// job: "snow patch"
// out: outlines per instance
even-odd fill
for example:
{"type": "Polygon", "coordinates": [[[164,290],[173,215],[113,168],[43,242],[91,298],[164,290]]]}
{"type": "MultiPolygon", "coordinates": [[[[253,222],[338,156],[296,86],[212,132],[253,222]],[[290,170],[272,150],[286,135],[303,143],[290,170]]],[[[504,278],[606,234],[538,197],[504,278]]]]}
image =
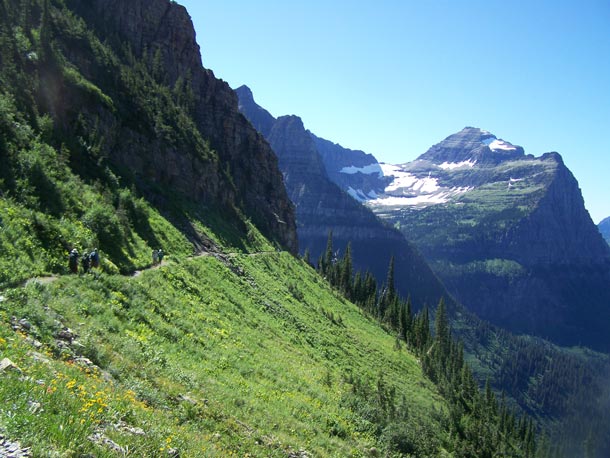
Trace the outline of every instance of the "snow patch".
{"type": "Polygon", "coordinates": [[[394,178],[392,182],[385,189],[386,192],[396,191],[400,189],[409,189],[424,193],[431,193],[439,190],[438,179],[430,176],[423,178],[419,178],[411,173],[402,171],[399,167],[387,164],[382,164],[383,174],[394,178]]]}
{"type": "Polygon", "coordinates": [[[468,159],[470,160],[459,162],[455,162],[453,163],[445,162],[437,166],[445,170],[451,170],[459,168],[467,167],[471,168],[475,165],[477,161],[472,159],[468,159]]]}
{"type": "Polygon", "coordinates": [[[359,173],[370,175],[376,173],[381,177],[383,176],[383,171],[381,166],[377,163],[373,163],[363,167],[348,166],[350,167],[343,167],[340,171],[340,173],[350,174],[354,174],[359,173]]]}
{"type": "MultiPolygon", "coordinates": [[[[411,173],[404,171],[401,167],[388,164],[380,164],[385,175],[393,178],[393,180],[385,189],[386,194],[375,197],[370,192],[369,196],[372,200],[368,200],[367,204],[373,206],[424,207],[446,203],[456,196],[471,191],[475,187],[454,187],[450,188],[439,185],[439,179],[435,177],[429,172],[427,176],[419,177],[411,173]]],[[[477,161],[470,160],[459,164],[461,166],[472,167],[477,161]]]]}
{"type": "Polygon", "coordinates": [[[382,206],[397,206],[401,207],[406,206],[416,206],[425,207],[438,204],[447,203],[452,198],[460,194],[463,194],[475,188],[473,187],[456,187],[430,194],[422,194],[414,196],[387,196],[369,201],[369,205],[382,206]]]}
{"type": "Polygon", "coordinates": [[[511,144],[502,140],[495,139],[494,141],[493,141],[488,145],[490,149],[494,151],[498,151],[502,150],[505,151],[509,151],[516,150],[517,148],[511,144]]]}
{"type": "Polygon", "coordinates": [[[362,190],[356,190],[351,187],[347,190],[347,192],[351,197],[360,202],[363,202],[369,199],[367,197],[362,190]]]}

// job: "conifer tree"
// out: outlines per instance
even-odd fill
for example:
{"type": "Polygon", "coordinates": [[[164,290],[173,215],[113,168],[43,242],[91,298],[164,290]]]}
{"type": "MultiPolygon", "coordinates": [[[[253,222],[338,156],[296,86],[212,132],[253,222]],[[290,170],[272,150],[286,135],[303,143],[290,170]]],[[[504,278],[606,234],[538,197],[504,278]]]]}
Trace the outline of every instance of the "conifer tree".
{"type": "Polygon", "coordinates": [[[21,0],[21,24],[23,28],[25,33],[29,36],[31,27],[31,0],[21,0]]]}
{"type": "Polygon", "coordinates": [[[320,257],[319,264],[319,269],[323,276],[329,277],[330,269],[331,264],[332,266],[333,253],[332,230],[330,230],[328,234],[327,243],[326,248],[324,252],[320,257]]]}
{"type": "Polygon", "coordinates": [[[49,6],[49,0],[44,0],[43,5],[43,12],[41,21],[40,32],[41,58],[42,61],[47,61],[51,58],[52,54],[51,45],[52,38],[51,23],[50,11],[49,6]]]}
{"type": "Polygon", "coordinates": [[[405,303],[400,302],[400,335],[404,340],[408,342],[408,336],[411,331],[410,300],[410,296],[405,303]]]}
{"type": "Polygon", "coordinates": [[[449,355],[451,340],[449,325],[444,299],[441,299],[437,308],[435,320],[435,340],[437,347],[437,349],[443,361],[447,359],[449,355]]]}
{"type": "Polygon", "coordinates": [[[396,295],[395,285],[394,272],[394,265],[395,263],[393,254],[390,259],[385,286],[387,290],[388,296],[388,300],[389,302],[393,301],[396,295]]]}
{"type": "Polygon", "coordinates": [[[340,288],[345,294],[348,299],[352,299],[352,284],[353,270],[351,248],[351,242],[348,242],[344,256],[341,264],[341,268],[339,273],[340,277],[339,284],[340,288]]]}
{"type": "Polygon", "coordinates": [[[354,278],[353,282],[352,293],[354,303],[362,307],[364,303],[365,297],[363,293],[363,278],[361,272],[357,271],[354,278]]]}

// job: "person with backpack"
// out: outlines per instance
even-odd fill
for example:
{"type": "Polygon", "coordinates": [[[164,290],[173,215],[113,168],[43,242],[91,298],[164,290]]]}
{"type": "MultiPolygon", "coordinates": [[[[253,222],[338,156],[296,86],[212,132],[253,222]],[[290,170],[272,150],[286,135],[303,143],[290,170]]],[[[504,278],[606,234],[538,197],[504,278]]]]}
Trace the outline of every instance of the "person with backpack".
{"type": "Polygon", "coordinates": [[[78,266],[79,254],[77,249],[73,248],[70,252],[69,257],[69,268],[71,273],[76,274],[78,273],[78,266]]]}
{"type": "Polygon", "coordinates": [[[87,273],[89,271],[90,263],[90,258],[89,253],[85,252],[82,257],[81,262],[83,273],[87,273]]]}
{"type": "Polygon", "coordinates": [[[98,268],[100,263],[100,259],[99,255],[98,248],[95,248],[90,254],[89,256],[90,260],[90,264],[91,268],[98,268]]]}
{"type": "Polygon", "coordinates": [[[158,259],[159,264],[161,264],[163,260],[164,254],[163,250],[161,249],[159,249],[157,253],[158,259]]]}

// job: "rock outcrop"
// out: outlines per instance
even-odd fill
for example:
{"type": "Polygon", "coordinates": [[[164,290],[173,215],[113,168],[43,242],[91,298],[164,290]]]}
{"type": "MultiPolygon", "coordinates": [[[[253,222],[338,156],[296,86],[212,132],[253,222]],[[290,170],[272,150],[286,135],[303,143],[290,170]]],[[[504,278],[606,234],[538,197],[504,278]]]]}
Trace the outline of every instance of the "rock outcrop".
{"type": "Polygon", "coordinates": [[[351,150],[334,143],[311,134],[320,155],[324,163],[328,176],[332,181],[358,201],[373,199],[383,193],[389,181],[384,175],[381,167],[375,157],[360,150],[351,150]]]}
{"type": "Polygon", "coordinates": [[[413,162],[384,168],[393,178],[384,195],[367,203],[379,216],[396,225],[415,243],[451,292],[457,299],[484,319],[518,333],[535,334],[565,345],[585,345],[602,350],[610,350],[610,252],[588,214],[577,182],[557,153],[547,153],[538,158],[524,154],[524,150],[477,128],[466,128],[436,145],[413,162]]]}
{"type": "Polygon", "coordinates": [[[250,90],[244,86],[236,90],[240,98],[239,106],[243,113],[250,118],[252,124],[262,129],[278,158],[280,167],[284,175],[289,195],[296,208],[300,252],[309,250],[312,260],[317,260],[326,247],[329,231],[333,233],[333,246],[341,257],[347,245],[351,242],[353,262],[356,269],[371,271],[381,285],[385,280],[390,259],[394,255],[396,287],[405,297],[410,294],[415,306],[435,305],[443,295],[451,303],[449,295],[418,252],[406,240],[400,232],[384,224],[368,209],[360,204],[330,180],[314,136],[306,130],[301,119],[296,116],[283,116],[276,119],[255,103],[250,90]]]}
{"type": "Polygon", "coordinates": [[[240,208],[265,234],[293,252],[297,250],[294,210],[287,196],[276,158],[264,139],[239,112],[235,95],[229,86],[203,67],[191,20],[185,8],[170,0],[68,0],[68,4],[102,40],[111,45],[115,53],[104,67],[91,57],[90,50],[66,42],[63,47],[66,56],[81,74],[115,102],[114,106],[83,104],[79,97],[48,97],[49,109],[68,129],[78,125],[95,126],[106,134],[99,146],[100,154],[109,158],[114,165],[128,169],[137,178],[163,188],[171,188],[204,205],[222,208],[240,208]],[[164,89],[157,93],[158,100],[138,104],[139,94],[132,94],[128,79],[121,76],[122,67],[138,68],[143,65],[164,89]],[[163,96],[178,99],[186,115],[178,113],[170,119],[163,119],[153,106],[164,104],[163,96]]]}
{"type": "Polygon", "coordinates": [[[598,225],[598,228],[600,232],[606,241],[610,244],[610,217],[603,219],[598,225]]]}

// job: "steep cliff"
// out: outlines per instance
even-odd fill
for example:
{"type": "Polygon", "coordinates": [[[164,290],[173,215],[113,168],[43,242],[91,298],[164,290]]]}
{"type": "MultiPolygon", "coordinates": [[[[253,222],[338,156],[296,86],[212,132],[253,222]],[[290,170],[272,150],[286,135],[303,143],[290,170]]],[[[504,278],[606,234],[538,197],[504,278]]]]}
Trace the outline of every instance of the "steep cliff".
{"type": "Polygon", "coordinates": [[[351,242],[354,267],[363,271],[368,270],[375,275],[381,285],[385,280],[390,259],[395,256],[395,272],[397,289],[405,296],[410,294],[416,307],[436,304],[443,295],[452,303],[446,291],[418,252],[406,240],[400,232],[384,224],[369,210],[356,201],[329,179],[328,175],[314,136],[304,128],[302,120],[296,116],[285,116],[274,119],[270,114],[255,103],[250,90],[245,87],[235,90],[240,98],[239,106],[243,113],[250,118],[253,125],[258,126],[268,132],[266,136],[273,150],[277,155],[290,197],[296,208],[299,245],[302,252],[308,249],[314,262],[326,247],[329,231],[332,231],[334,249],[342,255],[347,245],[351,242]]]}
{"type": "Polygon", "coordinates": [[[375,157],[360,150],[353,150],[344,148],[340,145],[311,134],[316,146],[323,161],[329,177],[332,181],[358,201],[362,201],[375,198],[383,192],[389,181],[384,175],[381,167],[375,157]]]}
{"type": "Polygon", "coordinates": [[[588,214],[576,180],[557,153],[547,153],[538,158],[524,154],[523,149],[480,129],[466,128],[436,145],[413,162],[396,166],[384,166],[385,174],[394,177],[384,195],[367,203],[379,216],[399,226],[420,249],[453,294],[481,317],[516,332],[539,335],[567,345],[583,344],[606,350],[610,347],[608,332],[610,317],[610,252],[588,214]]]}
{"type": "Polygon", "coordinates": [[[610,244],[610,217],[603,219],[598,225],[598,228],[600,232],[606,241],[610,244]]]}
{"type": "Polygon", "coordinates": [[[145,1],[141,0],[68,0],[67,5],[83,19],[81,34],[62,34],[58,23],[54,45],[83,80],[96,87],[113,102],[111,106],[98,103],[88,103],[65,87],[61,78],[50,72],[46,79],[59,89],[61,97],[43,89],[47,108],[67,131],[100,132],[96,147],[100,156],[108,158],[114,165],[128,169],[138,180],[147,182],[149,187],[172,188],[200,204],[229,208],[239,208],[270,237],[293,252],[297,249],[293,206],[287,197],[275,156],[265,141],[239,112],[235,95],[226,83],[215,78],[212,72],[203,68],[193,26],[185,8],[168,0],[145,1]],[[145,81],[152,74],[153,81],[145,81]],[[141,77],[144,82],[133,81],[141,77]],[[169,109],[171,116],[164,115],[169,109]]]}

